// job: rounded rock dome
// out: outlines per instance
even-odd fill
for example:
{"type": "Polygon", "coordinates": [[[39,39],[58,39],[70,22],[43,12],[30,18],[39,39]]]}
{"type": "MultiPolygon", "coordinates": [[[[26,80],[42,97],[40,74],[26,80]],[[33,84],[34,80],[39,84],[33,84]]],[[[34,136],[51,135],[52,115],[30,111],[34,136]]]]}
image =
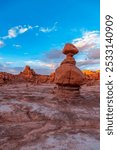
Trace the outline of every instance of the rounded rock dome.
{"type": "Polygon", "coordinates": [[[68,43],[66,44],[65,45],[63,51],[63,53],[67,55],[68,54],[70,53],[74,55],[78,53],[80,51],[72,44],[68,43]]]}

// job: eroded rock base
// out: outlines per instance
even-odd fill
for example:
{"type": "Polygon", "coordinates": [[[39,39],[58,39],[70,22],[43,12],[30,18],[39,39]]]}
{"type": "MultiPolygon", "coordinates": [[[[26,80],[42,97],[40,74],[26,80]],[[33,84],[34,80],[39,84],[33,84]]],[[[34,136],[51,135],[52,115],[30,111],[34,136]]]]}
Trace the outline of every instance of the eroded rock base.
{"type": "Polygon", "coordinates": [[[99,85],[91,86],[87,86],[85,85],[81,87],[79,94],[72,91],[68,96],[61,91],[57,94],[54,90],[55,85],[51,84],[46,84],[35,86],[30,84],[28,87],[24,84],[18,84],[14,85],[5,85],[0,88],[0,150],[99,150],[99,99],[100,101],[99,92],[99,85]]]}

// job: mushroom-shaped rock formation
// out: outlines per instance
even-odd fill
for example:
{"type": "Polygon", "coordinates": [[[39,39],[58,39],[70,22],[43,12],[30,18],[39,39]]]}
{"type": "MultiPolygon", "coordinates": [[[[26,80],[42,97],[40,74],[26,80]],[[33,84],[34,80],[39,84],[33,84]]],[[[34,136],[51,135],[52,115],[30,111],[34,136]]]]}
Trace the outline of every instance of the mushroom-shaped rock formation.
{"type": "Polygon", "coordinates": [[[74,55],[78,53],[79,52],[77,48],[72,44],[68,44],[70,43],[66,44],[63,50],[63,52],[65,55],[70,54],[70,53],[74,55]]]}
{"type": "Polygon", "coordinates": [[[74,55],[78,53],[78,49],[72,44],[68,44],[70,43],[66,44],[63,50],[63,52],[66,56],[66,57],[61,64],[60,67],[58,67],[55,71],[55,82],[58,86],[63,87],[75,87],[76,89],[76,86],[79,90],[79,87],[83,84],[84,78],[85,78],[83,74],[80,70],[80,69],[75,66],[76,64],[76,62],[74,58],[73,57],[74,55]]]}

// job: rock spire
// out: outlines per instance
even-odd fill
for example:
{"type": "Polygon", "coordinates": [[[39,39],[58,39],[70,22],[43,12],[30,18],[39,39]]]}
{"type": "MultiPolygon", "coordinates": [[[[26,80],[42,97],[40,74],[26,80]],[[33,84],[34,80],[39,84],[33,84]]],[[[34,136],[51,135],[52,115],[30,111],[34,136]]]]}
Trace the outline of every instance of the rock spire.
{"type": "Polygon", "coordinates": [[[76,67],[76,62],[73,56],[79,52],[79,51],[73,44],[69,44],[69,43],[65,45],[63,50],[63,54],[67,55],[66,56],[66,57],[60,65],[55,71],[55,83],[60,86],[65,87],[80,87],[80,85],[82,85],[84,80],[84,76],[83,74],[80,70],[80,69],[76,67]]]}

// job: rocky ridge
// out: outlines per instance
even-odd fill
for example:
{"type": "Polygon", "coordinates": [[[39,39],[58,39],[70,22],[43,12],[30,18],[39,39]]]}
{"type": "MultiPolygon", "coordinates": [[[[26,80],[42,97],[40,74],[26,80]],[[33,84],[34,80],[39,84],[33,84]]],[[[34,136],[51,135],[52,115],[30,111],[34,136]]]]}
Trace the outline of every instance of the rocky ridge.
{"type": "MultiPolygon", "coordinates": [[[[15,83],[29,83],[27,82],[35,84],[48,83],[55,83],[55,72],[54,72],[49,75],[43,75],[35,73],[35,71],[28,66],[27,68],[27,65],[24,69],[24,71],[19,73],[19,74],[16,75],[4,72],[0,72],[0,85],[3,85],[9,83],[9,84],[12,83],[10,84],[15,83]]],[[[94,82],[100,80],[100,72],[99,70],[95,71],[87,70],[83,70],[82,73],[84,74],[85,78],[85,82],[88,82],[93,80],[94,82]]]]}

